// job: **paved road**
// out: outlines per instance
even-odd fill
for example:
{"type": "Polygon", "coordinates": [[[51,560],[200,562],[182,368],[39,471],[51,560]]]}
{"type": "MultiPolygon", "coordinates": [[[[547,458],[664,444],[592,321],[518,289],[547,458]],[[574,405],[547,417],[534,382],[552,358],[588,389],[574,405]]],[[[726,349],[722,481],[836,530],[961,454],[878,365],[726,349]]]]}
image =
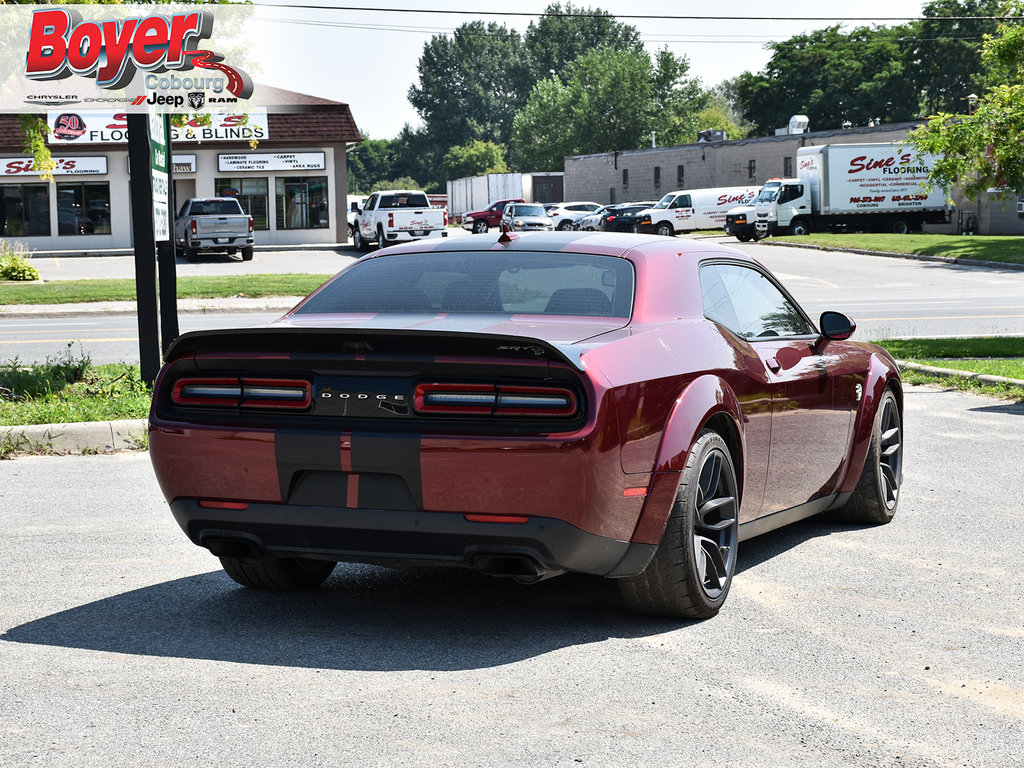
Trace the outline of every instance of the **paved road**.
{"type": "MultiPolygon", "coordinates": [[[[734,246],[753,255],[774,270],[814,319],[825,309],[835,309],[851,315],[858,322],[858,339],[993,335],[1024,335],[1024,271],[965,266],[738,242],[723,236],[701,235],[699,240],[734,246]]],[[[106,318],[100,323],[73,318],[47,321],[0,317],[0,360],[17,358],[23,361],[41,360],[64,350],[69,342],[90,354],[95,362],[138,361],[137,331],[133,320],[106,318]]],[[[342,252],[320,251],[258,252],[250,263],[213,255],[196,264],[179,263],[179,275],[300,272],[329,275],[350,263],[359,253],[350,248],[342,252]]],[[[132,257],[34,259],[45,279],[131,277],[135,272],[132,257]]],[[[287,303],[279,310],[255,317],[214,315],[191,316],[181,313],[182,330],[252,325],[280,315],[287,303]]]]}
{"type": "Polygon", "coordinates": [[[400,572],[367,566],[340,566],[323,589],[305,595],[263,594],[238,588],[172,522],[144,454],[24,458],[0,463],[0,563],[0,767],[212,766],[581,766],[880,766],[1020,766],[1024,697],[1024,510],[1019,500],[1024,408],[964,394],[915,387],[907,393],[906,483],[894,523],[880,528],[849,528],[815,520],[742,544],[732,595],[718,618],[692,625],[639,619],[624,612],[612,583],[565,576],[530,587],[449,571],[400,572]]]}

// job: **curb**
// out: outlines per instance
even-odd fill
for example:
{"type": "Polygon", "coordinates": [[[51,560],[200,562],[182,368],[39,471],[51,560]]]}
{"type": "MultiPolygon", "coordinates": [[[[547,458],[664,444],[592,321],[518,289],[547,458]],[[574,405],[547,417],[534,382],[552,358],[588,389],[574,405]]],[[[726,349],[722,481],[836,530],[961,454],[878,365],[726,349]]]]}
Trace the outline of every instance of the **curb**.
{"type": "Polygon", "coordinates": [[[125,420],[45,425],[0,426],[0,447],[13,447],[15,452],[24,452],[57,454],[104,453],[123,450],[136,450],[145,445],[148,428],[148,419],[131,419],[125,420]]]}
{"type": "Polygon", "coordinates": [[[922,254],[901,253],[862,249],[844,248],[787,242],[771,242],[769,238],[758,241],[758,245],[766,245],[776,247],[786,247],[833,252],[842,252],[892,258],[898,258],[964,266],[980,267],[1024,271],[1024,264],[1014,263],[995,262],[959,257],[945,257],[922,254]]]}
{"type": "MultiPolygon", "coordinates": [[[[70,317],[95,314],[134,315],[138,312],[136,301],[118,301],[116,302],[89,302],[43,305],[0,305],[0,317],[9,318],[44,317],[70,317]]],[[[291,309],[305,297],[285,296],[254,299],[242,298],[210,299],[179,299],[177,309],[178,314],[187,313],[257,312],[265,311],[285,312],[291,309]]]]}
{"type": "Polygon", "coordinates": [[[896,360],[898,367],[942,378],[960,378],[977,381],[981,383],[993,385],[1006,385],[1024,388],[1024,381],[1010,378],[953,369],[940,368],[916,363],[896,360]]]}

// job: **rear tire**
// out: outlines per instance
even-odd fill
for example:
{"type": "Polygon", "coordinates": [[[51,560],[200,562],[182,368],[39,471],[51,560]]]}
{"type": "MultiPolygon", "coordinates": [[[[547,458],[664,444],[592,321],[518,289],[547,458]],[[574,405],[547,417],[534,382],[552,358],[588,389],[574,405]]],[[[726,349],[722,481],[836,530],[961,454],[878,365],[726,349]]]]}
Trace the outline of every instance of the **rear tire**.
{"type": "Polygon", "coordinates": [[[903,450],[902,421],[895,395],[891,389],[886,388],[876,411],[869,449],[859,482],[851,497],[844,506],[827,514],[831,519],[841,522],[874,525],[886,524],[891,521],[896,511],[902,479],[902,456],[903,450]]]}
{"type": "Polygon", "coordinates": [[[336,562],[296,558],[282,558],[268,557],[260,559],[221,557],[220,561],[226,573],[236,582],[247,587],[271,590],[303,590],[315,588],[325,581],[331,574],[336,566],[336,562]]]}
{"type": "Polygon", "coordinates": [[[197,261],[197,250],[190,248],[184,248],[182,252],[186,261],[190,263],[197,261]]]}
{"type": "Polygon", "coordinates": [[[251,261],[254,255],[252,246],[246,246],[241,249],[241,257],[243,261],[251,261]]]}
{"type": "Polygon", "coordinates": [[[897,218],[891,221],[889,229],[891,233],[901,235],[908,234],[911,228],[906,220],[897,218]]]}
{"type": "Polygon", "coordinates": [[[652,560],[640,575],[619,580],[620,590],[627,605],[635,612],[645,615],[687,619],[704,619],[716,615],[727,597],[737,560],[739,496],[735,470],[727,445],[720,435],[705,428],[691,448],[664,534],[652,560]]]}
{"type": "Polygon", "coordinates": [[[752,237],[749,233],[736,234],[736,239],[741,242],[745,243],[750,241],[752,237]]]}

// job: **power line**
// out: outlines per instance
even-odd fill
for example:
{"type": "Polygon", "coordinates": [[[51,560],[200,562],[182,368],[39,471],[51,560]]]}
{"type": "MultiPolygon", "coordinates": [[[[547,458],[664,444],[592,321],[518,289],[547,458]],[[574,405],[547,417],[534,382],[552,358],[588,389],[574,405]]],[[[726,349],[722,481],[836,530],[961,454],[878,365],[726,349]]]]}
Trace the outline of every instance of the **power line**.
{"type": "MultiPolygon", "coordinates": [[[[633,14],[579,13],[556,13],[501,10],[502,11],[440,9],[419,9],[352,6],[316,5],[257,2],[254,7],[342,11],[376,13],[431,14],[514,17],[585,18],[612,18],[620,20],[736,21],[736,14],[719,16],[713,15],[633,14]]],[[[791,21],[856,23],[861,22],[934,21],[1024,21],[1024,16],[934,16],[867,17],[830,16],[759,16],[755,21],[791,21]]]]}

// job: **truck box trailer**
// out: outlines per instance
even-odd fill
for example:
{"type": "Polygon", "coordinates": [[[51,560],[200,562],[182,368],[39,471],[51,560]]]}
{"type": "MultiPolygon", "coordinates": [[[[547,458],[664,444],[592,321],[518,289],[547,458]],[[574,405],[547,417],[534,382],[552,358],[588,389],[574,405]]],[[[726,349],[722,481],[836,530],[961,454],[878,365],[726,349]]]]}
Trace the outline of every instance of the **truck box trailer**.
{"type": "Polygon", "coordinates": [[[798,178],[768,180],[755,201],[757,237],[775,234],[806,234],[812,231],[850,229],[887,231],[897,233],[920,231],[923,224],[949,222],[949,208],[945,191],[927,188],[928,174],[935,161],[934,156],[917,154],[913,148],[898,144],[841,144],[804,147],[797,150],[798,178]]]}

